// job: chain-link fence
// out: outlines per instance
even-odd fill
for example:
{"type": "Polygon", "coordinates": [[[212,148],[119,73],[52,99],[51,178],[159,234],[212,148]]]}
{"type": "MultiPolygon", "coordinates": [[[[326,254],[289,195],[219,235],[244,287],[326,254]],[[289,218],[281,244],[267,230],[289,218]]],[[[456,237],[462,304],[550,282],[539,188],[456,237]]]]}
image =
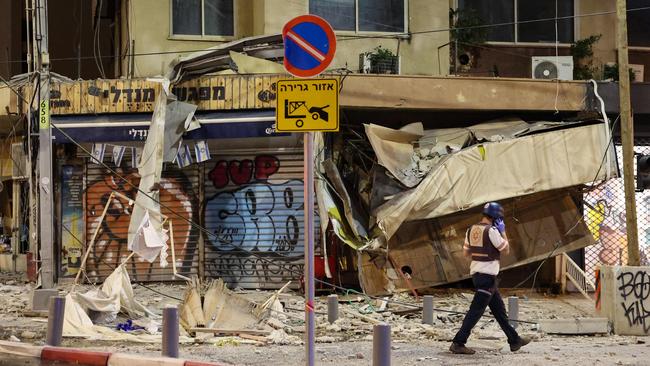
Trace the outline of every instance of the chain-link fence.
{"type": "MultiPolygon", "coordinates": [[[[585,269],[589,278],[594,279],[596,267],[601,264],[612,265],[627,265],[627,242],[625,196],[623,178],[621,177],[609,181],[590,192],[585,194],[584,218],[597,244],[585,248],[585,269]]],[[[636,204],[640,259],[642,265],[648,265],[648,259],[650,255],[650,190],[636,193],[636,204]]],[[[650,139],[636,139],[634,149],[635,153],[650,155],[650,139]]],[[[621,145],[616,145],[616,149],[619,166],[623,166],[621,145]]]]}

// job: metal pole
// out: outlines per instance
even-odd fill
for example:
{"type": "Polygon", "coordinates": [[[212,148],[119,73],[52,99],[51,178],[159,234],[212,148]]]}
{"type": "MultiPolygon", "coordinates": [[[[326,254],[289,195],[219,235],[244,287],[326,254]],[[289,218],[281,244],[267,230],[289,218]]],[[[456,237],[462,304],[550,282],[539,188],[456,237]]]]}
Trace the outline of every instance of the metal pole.
{"type": "Polygon", "coordinates": [[[423,314],[422,323],[425,324],[433,325],[433,296],[429,295],[427,295],[423,297],[423,314]]]}
{"type": "Polygon", "coordinates": [[[179,358],[179,323],[178,308],[170,306],[163,309],[162,350],[162,354],[164,357],[179,358]]]}
{"type": "Polygon", "coordinates": [[[52,346],[61,346],[65,306],[65,297],[61,296],[50,297],[46,344],[52,346]]]}
{"type": "Polygon", "coordinates": [[[328,311],[328,322],[330,323],[334,323],[338,318],[338,296],[335,294],[331,295],[329,295],[327,299],[328,311]]]}
{"type": "Polygon", "coordinates": [[[54,265],[53,204],[54,187],[52,179],[52,137],[50,125],[49,96],[50,92],[49,77],[48,27],[47,0],[37,0],[37,41],[39,45],[38,68],[40,72],[39,115],[39,173],[40,177],[37,183],[39,187],[40,239],[41,278],[43,288],[48,289],[54,287],[55,281],[54,265]]]}
{"type": "Polygon", "coordinates": [[[630,85],[628,51],[626,5],[626,0],[617,0],[617,42],[619,77],[619,96],[621,123],[621,134],[623,153],[623,167],[626,208],[626,218],[628,261],[628,265],[637,266],[640,264],[639,255],[636,208],[635,196],[634,161],[634,134],[633,119],[630,100],[630,85]]]}
{"type": "Polygon", "coordinates": [[[518,302],[518,297],[514,296],[510,296],[509,298],[508,296],[508,316],[510,325],[514,328],[517,328],[518,324],[517,320],[519,319],[518,316],[518,309],[519,311],[518,302]]]}
{"type": "Polygon", "coordinates": [[[383,323],[374,325],[373,330],[373,347],[372,366],[391,366],[391,330],[390,325],[383,323]]]}
{"type": "Polygon", "coordinates": [[[313,153],[313,132],[307,132],[304,136],[304,211],[305,223],[304,246],[305,260],[304,277],[306,302],[305,307],[305,322],[306,330],[305,334],[306,354],[306,365],[313,366],[315,358],[314,349],[315,315],[314,317],[314,210],[314,192],[313,153]]]}

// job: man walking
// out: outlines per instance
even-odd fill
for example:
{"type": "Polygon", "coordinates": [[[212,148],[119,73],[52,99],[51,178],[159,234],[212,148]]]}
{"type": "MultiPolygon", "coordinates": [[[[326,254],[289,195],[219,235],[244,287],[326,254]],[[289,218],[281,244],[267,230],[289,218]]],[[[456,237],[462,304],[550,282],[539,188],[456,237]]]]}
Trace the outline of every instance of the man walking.
{"type": "Polygon", "coordinates": [[[503,219],[503,207],[494,201],[484,206],[482,220],[477,224],[470,227],[466,234],[463,250],[465,256],[472,258],[470,271],[476,291],[474,297],[460,329],[453,340],[450,351],[457,354],[475,354],[474,350],[465,346],[472,329],[477,323],[488,306],[507,337],[512,352],[516,351],[530,342],[530,339],[520,337],[508,321],[504,303],[497,289],[496,277],[500,268],[500,252],[509,253],[509,247],[503,219]]]}

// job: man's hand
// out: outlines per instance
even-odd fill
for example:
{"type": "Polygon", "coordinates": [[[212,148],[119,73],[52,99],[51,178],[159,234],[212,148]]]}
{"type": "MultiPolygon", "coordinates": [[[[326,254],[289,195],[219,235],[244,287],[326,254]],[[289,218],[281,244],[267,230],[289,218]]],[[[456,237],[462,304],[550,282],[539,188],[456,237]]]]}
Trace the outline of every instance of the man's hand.
{"type": "Polygon", "coordinates": [[[496,227],[499,232],[499,233],[503,235],[505,232],[505,224],[502,218],[499,218],[494,221],[494,227],[496,227]]]}

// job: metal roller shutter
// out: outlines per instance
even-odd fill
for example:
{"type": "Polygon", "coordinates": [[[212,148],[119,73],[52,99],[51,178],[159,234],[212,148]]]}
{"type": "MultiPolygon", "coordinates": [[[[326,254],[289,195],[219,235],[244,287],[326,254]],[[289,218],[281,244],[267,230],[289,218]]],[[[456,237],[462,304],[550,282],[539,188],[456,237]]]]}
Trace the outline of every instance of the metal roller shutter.
{"type": "MultiPolygon", "coordinates": [[[[165,164],[162,176],[160,200],[162,212],[172,220],[173,224],[177,269],[180,273],[187,276],[198,273],[198,247],[199,231],[191,226],[186,220],[198,222],[199,203],[198,198],[198,165],[194,164],[181,170],[174,164],[165,164]]],[[[91,281],[101,281],[111,273],[118,263],[130,254],[127,248],[127,235],[130,218],[130,209],[128,203],[122,200],[114,199],[103,222],[94,247],[87,264],[87,273],[91,281]]],[[[99,164],[93,163],[88,160],[86,172],[87,187],[85,195],[86,229],[86,243],[90,243],[93,234],[111,191],[115,190],[132,198],[136,197],[137,189],[116,176],[99,164]]],[[[158,259],[151,264],[134,256],[127,265],[132,280],[141,282],[154,281],[166,281],[177,280],[172,276],[171,255],[170,251],[168,259],[169,265],[165,268],[161,268],[158,259]]],[[[112,163],[111,150],[107,148],[103,162],[126,178],[137,187],[139,180],[136,169],[132,168],[131,148],[127,150],[119,169],[112,163]]]]}
{"type": "Polygon", "coordinates": [[[232,287],[271,289],[280,287],[292,279],[297,286],[302,273],[304,264],[303,159],[302,149],[298,148],[231,150],[213,149],[212,158],[206,165],[204,224],[210,235],[205,236],[205,277],[220,277],[232,287]]]}

